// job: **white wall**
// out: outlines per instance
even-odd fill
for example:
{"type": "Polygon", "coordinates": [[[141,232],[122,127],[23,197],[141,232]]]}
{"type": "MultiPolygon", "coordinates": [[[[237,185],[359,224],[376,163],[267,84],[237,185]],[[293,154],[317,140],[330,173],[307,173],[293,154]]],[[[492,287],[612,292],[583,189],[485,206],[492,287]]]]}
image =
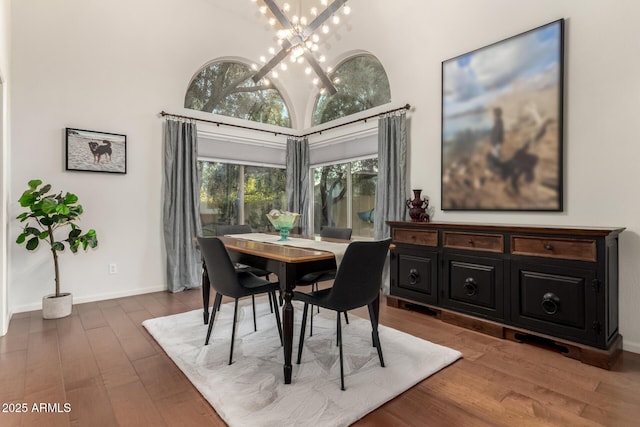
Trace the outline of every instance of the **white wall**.
{"type": "Polygon", "coordinates": [[[9,117],[8,100],[9,92],[8,87],[9,79],[9,43],[10,37],[9,0],[0,0],[0,144],[1,148],[0,155],[0,202],[3,207],[0,211],[0,222],[2,229],[0,236],[0,335],[4,335],[7,330],[10,317],[8,301],[8,273],[7,258],[9,239],[7,239],[8,229],[7,210],[9,161],[9,117]]]}
{"type": "MultiPolygon", "coordinates": [[[[640,253],[640,204],[631,184],[640,178],[635,161],[640,155],[640,146],[631,139],[636,132],[634,116],[640,109],[638,45],[640,30],[633,19],[640,15],[640,4],[632,0],[408,0],[349,0],[354,11],[347,25],[330,39],[329,66],[338,62],[346,52],[369,51],[379,58],[388,72],[394,105],[412,104],[410,133],[410,187],[421,187],[436,208],[435,220],[495,223],[626,226],[620,242],[621,328],[626,348],[640,353],[640,314],[633,305],[640,300],[640,264],[634,260],[640,253]],[[440,139],[441,61],[542,25],[566,17],[565,210],[560,213],[451,213],[438,210],[440,195],[440,139]]],[[[164,260],[160,218],[162,183],[161,120],[156,116],[160,110],[193,115],[181,107],[189,80],[203,64],[220,57],[258,58],[273,43],[271,32],[251,2],[214,0],[147,0],[102,2],[81,0],[20,0],[12,3],[11,165],[11,200],[16,200],[28,179],[38,177],[79,195],[87,211],[82,223],[97,228],[101,245],[90,254],[62,255],[63,289],[74,293],[78,301],[164,289],[164,260]],[[122,175],[64,172],[63,130],[66,126],[122,133],[128,136],[128,174],[122,175]],[[107,264],[118,262],[119,274],[108,275],[107,264]]],[[[15,311],[38,308],[40,295],[52,289],[49,253],[27,254],[25,248],[10,244],[10,307],[15,311]]],[[[315,95],[306,80],[282,85],[284,96],[292,102],[295,127],[305,127],[315,95]]],[[[12,220],[10,241],[17,235],[17,223],[12,220]]],[[[16,203],[10,204],[11,217],[17,213],[16,203]]]]}

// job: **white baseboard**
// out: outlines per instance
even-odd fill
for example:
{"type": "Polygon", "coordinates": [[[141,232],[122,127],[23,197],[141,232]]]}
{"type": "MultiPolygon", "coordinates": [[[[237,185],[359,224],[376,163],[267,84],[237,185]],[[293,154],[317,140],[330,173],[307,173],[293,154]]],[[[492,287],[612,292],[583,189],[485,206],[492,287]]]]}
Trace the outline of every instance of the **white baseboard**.
{"type": "Polygon", "coordinates": [[[640,354],[640,343],[626,341],[623,337],[623,350],[626,351],[634,353],[640,354]]]}
{"type": "MultiPolygon", "coordinates": [[[[117,292],[97,294],[86,296],[73,298],[73,303],[77,304],[98,301],[137,295],[167,290],[165,285],[160,285],[154,287],[142,288],[117,292]]],[[[36,303],[34,303],[10,308],[10,314],[9,319],[11,319],[11,315],[13,314],[43,309],[41,301],[36,303]]]]}

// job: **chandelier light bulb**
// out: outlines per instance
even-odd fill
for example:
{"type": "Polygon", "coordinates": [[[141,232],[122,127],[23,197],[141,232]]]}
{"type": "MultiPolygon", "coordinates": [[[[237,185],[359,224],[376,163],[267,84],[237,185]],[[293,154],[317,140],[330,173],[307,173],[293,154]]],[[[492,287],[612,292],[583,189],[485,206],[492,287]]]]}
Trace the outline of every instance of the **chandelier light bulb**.
{"type": "Polygon", "coordinates": [[[331,73],[332,71],[332,67],[327,67],[327,73],[331,73]]]}
{"type": "Polygon", "coordinates": [[[296,60],[296,58],[294,54],[292,52],[289,56],[291,62],[294,63],[296,60]]]}
{"type": "Polygon", "coordinates": [[[320,94],[323,95],[325,94],[326,90],[324,87],[320,89],[320,94]]]}
{"type": "Polygon", "coordinates": [[[257,71],[258,69],[258,68],[257,64],[253,63],[252,64],[251,66],[252,70],[257,71]]]}
{"type": "Polygon", "coordinates": [[[273,47],[269,47],[268,52],[270,53],[268,54],[274,55],[275,53],[275,49],[273,47]]]}
{"type": "Polygon", "coordinates": [[[278,78],[279,75],[277,71],[275,70],[274,69],[271,73],[272,77],[274,78],[278,78]]]}
{"type": "Polygon", "coordinates": [[[294,24],[298,24],[300,20],[300,18],[296,15],[294,15],[291,20],[292,23],[294,24]]]}
{"type": "Polygon", "coordinates": [[[311,49],[313,45],[313,42],[311,40],[307,40],[305,43],[305,45],[307,49],[311,49]]]}
{"type": "Polygon", "coordinates": [[[283,61],[280,65],[280,67],[282,71],[286,71],[287,69],[288,68],[286,63],[284,62],[283,61]]]}
{"type": "Polygon", "coordinates": [[[305,74],[310,75],[312,71],[312,68],[310,67],[306,67],[305,70],[305,74]]]}
{"type": "Polygon", "coordinates": [[[296,61],[297,61],[298,64],[302,64],[304,62],[304,58],[305,57],[301,56],[299,57],[298,57],[296,61]]]}
{"type": "Polygon", "coordinates": [[[336,84],[340,83],[340,78],[336,77],[333,81],[334,84],[336,84]]]}
{"type": "Polygon", "coordinates": [[[278,39],[277,42],[277,44],[281,47],[283,45],[283,41],[282,39],[278,39]]]}
{"type": "Polygon", "coordinates": [[[276,22],[276,19],[272,17],[272,18],[269,19],[269,23],[271,26],[275,26],[276,22]]]}
{"type": "Polygon", "coordinates": [[[260,13],[262,14],[266,14],[267,8],[266,6],[261,6],[259,9],[260,13]]]}
{"type": "Polygon", "coordinates": [[[313,16],[317,16],[318,12],[318,9],[316,7],[312,7],[310,10],[310,14],[313,16]]]}
{"type": "Polygon", "coordinates": [[[339,16],[335,15],[332,18],[332,20],[333,24],[337,25],[340,23],[340,19],[339,16]]]}
{"type": "Polygon", "coordinates": [[[316,44],[313,44],[311,48],[312,53],[313,52],[316,52],[319,48],[320,47],[316,44]]]}
{"type": "Polygon", "coordinates": [[[270,81],[270,80],[265,78],[264,80],[264,84],[267,86],[269,86],[271,82],[270,81]]]}
{"type": "Polygon", "coordinates": [[[318,85],[319,81],[319,78],[315,77],[312,81],[314,85],[318,85]]]}
{"type": "Polygon", "coordinates": [[[261,63],[266,63],[266,59],[265,56],[260,56],[259,60],[260,60],[261,63]]]}
{"type": "Polygon", "coordinates": [[[305,16],[301,16],[303,17],[300,17],[300,24],[306,26],[308,22],[306,17],[305,16]]]}
{"type": "Polygon", "coordinates": [[[290,6],[289,3],[284,3],[283,5],[283,9],[286,13],[287,12],[290,10],[290,6]]]}
{"type": "Polygon", "coordinates": [[[329,26],[325,24],[325,25],[322,26],[322,32],[325,34],[329,33],[329,26]]]}
{"type": "Polygon", "coordinates": [[[351,9],[350,6],[346,5],[343,8],[343,13],[344,15],[348,15],[351,13],[351,9]]]}
{"type": "Polygon", "coordinates": [[[312,40],[314,43],[318,43],[320,39],[319,35],[315,34],[312,35],[312,40]]]}
{"type": "Polygon", "coordinates": [[[321,2],[320,2],[323,6],[327,6],[328,2],[327,0],[321,0],[321,2]]]}
{"type": "Polygon", "coordinates": [[[323,55],[321,55],[318,60],[320,62],[324,62],[326,61],[326,57],[323,55]]]}

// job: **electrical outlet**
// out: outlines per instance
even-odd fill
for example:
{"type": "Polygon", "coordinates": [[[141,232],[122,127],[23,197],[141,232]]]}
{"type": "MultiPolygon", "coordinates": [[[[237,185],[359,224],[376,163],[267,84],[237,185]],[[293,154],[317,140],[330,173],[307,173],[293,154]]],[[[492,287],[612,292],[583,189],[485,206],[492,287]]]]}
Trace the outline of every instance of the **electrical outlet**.
{"type": "Polygon", "coordinates": [[[109,274],[116,274],[118,272],[117,268],[117,264],[113,263],[109,264],[109,274]]]}

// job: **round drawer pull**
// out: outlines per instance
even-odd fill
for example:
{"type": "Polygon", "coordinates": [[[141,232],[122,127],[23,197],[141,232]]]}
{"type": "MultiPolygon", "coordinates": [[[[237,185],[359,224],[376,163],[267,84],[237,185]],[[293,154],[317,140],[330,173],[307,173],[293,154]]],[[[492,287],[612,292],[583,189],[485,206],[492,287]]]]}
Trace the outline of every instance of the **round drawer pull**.
{"type": "Polygon", "coordinates": [[[553,293],[549,292],[543,295],[542,307],[546,314],[553,315],[558,312],[560,302],[560,298],[553,293]]]}
{"type": "Polygon", "coordinates": [[[544,247],[546,250],[551,251],[554,249],[552,245],[550,244],[545,244],[544,247]]]}
{"type": "Polygon", "coordinates": [[[473,245],[474,243],[475,242],[471,239],[470,238],[467,242],[468,244],[473,245]]]}
{"type": "Polygon", "coordinates": [[[409,284],[413,285],[417,284],[420,280],[420,276],[418,270],[416,269],[412,269],[409,271],[408,280],[409,284]]]}
{"type": "Polygon", "coordinates": [[[478,287],[473,277],[470,277],[465,280],[465,284],[463,286],[466,296],[470,296],[468,297],[475,296],[478,292],[478,287]]]}

